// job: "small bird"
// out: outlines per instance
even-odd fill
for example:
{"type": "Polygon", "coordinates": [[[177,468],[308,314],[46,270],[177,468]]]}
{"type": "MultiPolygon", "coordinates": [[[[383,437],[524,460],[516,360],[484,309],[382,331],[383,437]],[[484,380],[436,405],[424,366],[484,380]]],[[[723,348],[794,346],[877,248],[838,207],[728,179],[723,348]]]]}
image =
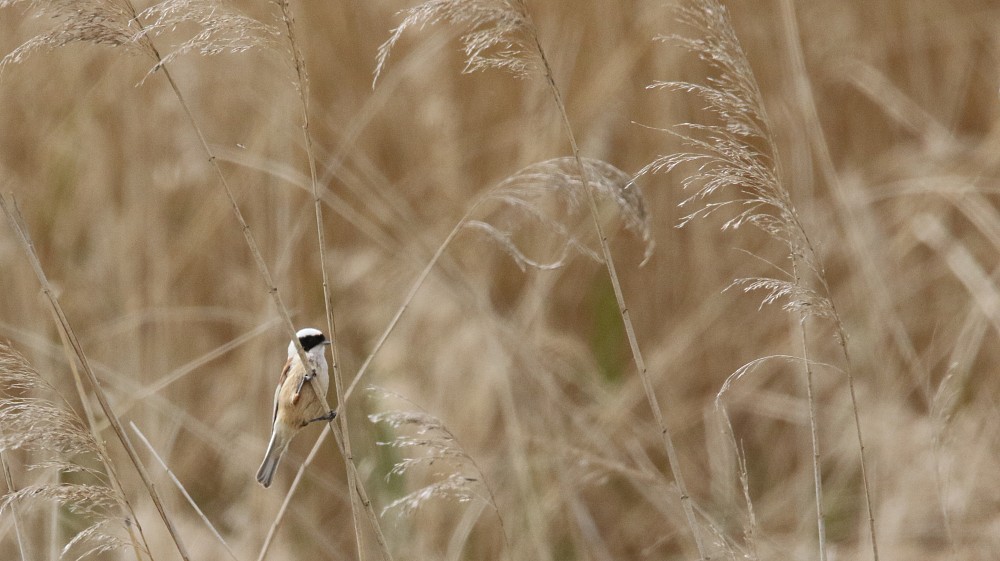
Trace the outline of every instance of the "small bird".
{"type": "Polygon", "coordinates": [[[265,487],[269,487],[280,460],[292,439],[302,428],[315,421],[331,421],[336,415],[336,411],[326,411],[322,401],[317,396],[317,390],[325,397],[329,386],[328,366],[325,356],[325,346],[332,344],[322,332],[314,328],[304,328],[295,333],[306,354],[309,362],[308,368],[303,365],[294,340],[288,345],[288,358],[281,372],[275,392],[271,438],[263,461],[256,475],[257,481],[265,487]]]}

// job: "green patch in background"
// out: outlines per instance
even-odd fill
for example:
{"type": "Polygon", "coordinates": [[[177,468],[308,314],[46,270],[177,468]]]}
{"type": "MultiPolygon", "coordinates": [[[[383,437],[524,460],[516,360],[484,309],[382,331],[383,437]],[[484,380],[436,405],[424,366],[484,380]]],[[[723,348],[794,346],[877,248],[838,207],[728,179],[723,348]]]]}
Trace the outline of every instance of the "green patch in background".
{"type": "Polygon", "coordinates": [[[595,278],[591,288],[589,300],[591,309],[592,325],[590,337],[590,347],[603,378],[608,382],[617,383],[622,379],[626,340],[623,322],[610,280],[602,270],[595,278]]]}

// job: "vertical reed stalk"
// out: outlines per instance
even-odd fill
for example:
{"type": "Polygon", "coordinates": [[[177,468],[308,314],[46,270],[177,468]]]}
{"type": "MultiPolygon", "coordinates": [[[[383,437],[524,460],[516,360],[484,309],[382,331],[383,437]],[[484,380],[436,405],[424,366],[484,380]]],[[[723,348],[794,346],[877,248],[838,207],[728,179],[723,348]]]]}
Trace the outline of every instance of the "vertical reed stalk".
{"type": "MultiPolygon", "coordinates": [[[[814,484],[819,555],[819,561],[826,561],[827,557],[826,536],[826,526],[823,496],[821,458],[819,443],[817,407],[814,389],[814,372],[808,353],[808,339],[806,330],[807,312],[803,311],[799,313],[798,323],[803,365],[805,372],[807,399],[809,416],[811,447],[812,452],[811,457],[814,484]]],[[[802,280],[799,274],[798,256],[792,255],[792,262],[793,275],[796,285],[802,286],[802,280]]]]}
{"type": "MultiPolygon", "coordinates": [[[[816,109],[815,99],[807,74],[800,38],[794,3],[790,0],[782,0],[781,5],[785,36],[791,58],[794,81],[807,129],[823,175],[830,187],[838,191],[843,191],[816,109]]],[[[856,392],[853,366],[842,321],[835,306],[824,274],[819,274],[819,279],[822,284],[830,303],[838,340],[844,359],[859,454],[861,475],[864,491],[873,561],[879,560],[876,524],[871,495],[871,487],[868,475],[864,441],[856,392]]]]}
{"type": "MultiPolygon", "coordinates": [[[[382,550],[383,558],[387,559],[391,557],[389,553],[376,516],[361,482],[357,479],[344,399],[338,347],[339,338],[337,334],[328,274],[325,233],[315,154],[310,130],[309,85],[305,62],[296,39],[293,14],[288,0],[280,0],[279,4],[293,58],[296,75],[296,88],[300,102],[302,132],[308,161],[315,216],[318,246],[327,328],[332,344],[332,367],[335,390],[340,411],[339,417],[336,421],[340,434],[336,435],[346,466],[349,488],[360,490],[351,494],[351,504],[355,535],[359,556],[364,556],[359,507],[369,510],[368,519],[377,537],[377,541],[382,550]]],[[[324,397],[324,406],[329,410],[324,397]]]]}
{"type": "MultiPolygon", "coordinates": [[[[349,481],[353,482],[352,507],[354,499],[359,501],[372,528],[383,561],[394,561],[370,499],[357,471],[353,457],[349,456],[345,448],[346,439],[341,430],[341,425],[334,419],[328,422],[338,445],[345,458],[349,481]]],[[[321,401],[328,411],[329,409],[325,396],[320,396],[321,401]]],[[[359,557],[364,560],[364,554],[359,539],[359,557]]],[[[356,534],[360,534],[360,527],[356,527],[356,534]]]]}

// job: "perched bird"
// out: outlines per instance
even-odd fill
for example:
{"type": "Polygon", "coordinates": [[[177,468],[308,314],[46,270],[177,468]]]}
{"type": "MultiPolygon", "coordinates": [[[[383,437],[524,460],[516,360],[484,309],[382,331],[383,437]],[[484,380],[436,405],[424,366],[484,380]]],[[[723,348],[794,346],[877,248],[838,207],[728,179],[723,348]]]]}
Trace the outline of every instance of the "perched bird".
{"type": "Polygon", "coordinates": [[[288,345],[288,358],[280,374],[274,397],[271,438],[263,461],[256,475],[257,481],[265,487],[269,487],[280,460],[295,434],[311,422],[332,420],[336,415],[335,411],[327,411],[316,392],[325,397],[329,386],[328,366],[325,356],[325,347],[331,343],[322,332],[314,328],[305,328],[298,331],[296,335],[308,358],[308,366],[303,365],[294,340],[288,345]]]}

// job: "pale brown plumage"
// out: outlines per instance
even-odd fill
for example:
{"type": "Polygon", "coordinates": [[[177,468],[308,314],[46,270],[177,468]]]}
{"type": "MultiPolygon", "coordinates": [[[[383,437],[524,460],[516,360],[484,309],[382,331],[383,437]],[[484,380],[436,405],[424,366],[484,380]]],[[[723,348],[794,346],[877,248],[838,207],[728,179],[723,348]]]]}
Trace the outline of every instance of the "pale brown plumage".
{"type": "MultiPolygon", "coordinates": [[[[290,426],[305,427],[309,421],[326,413],[325,409],[317,396],[312,383],[303,384],[302,380],[307,373],[297,355],[287,360],[281,372],[275,392],[272,423],[279,421],[290,426]]],[[[321,390],[325,393],[328,388],[324,385],[321,390]]]]}
{"type": "Polygon", "coordinates": [[[256,476],[258,482],[265,487],[269,486],[282,456],[294,436],[312,421],[327,417],[328,412],[315,392],[320,391],[325,397],[329,384],[328,370],[324,352],[329,342],[322,333],[315,329],[307,328],[299,331],[297,335],[310,362],[308,369],[303,365],[294,342],[289,345],[288,358],[280,374],[274,396],[271,439],[264,459],[256,476]],[[315,373],[308,382],[302,383],[305,376],[315,373]]]}

